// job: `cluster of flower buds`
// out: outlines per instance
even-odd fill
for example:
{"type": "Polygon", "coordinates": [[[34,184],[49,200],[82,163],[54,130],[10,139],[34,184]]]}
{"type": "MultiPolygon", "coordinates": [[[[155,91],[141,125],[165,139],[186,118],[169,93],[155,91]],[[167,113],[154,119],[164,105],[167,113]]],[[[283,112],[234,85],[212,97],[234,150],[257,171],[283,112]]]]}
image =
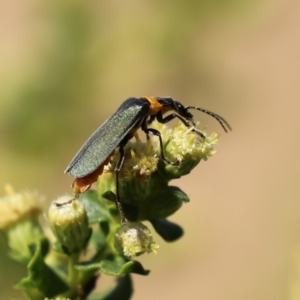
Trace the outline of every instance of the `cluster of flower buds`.
{"type": "Polygon", "coordinates": [[[155,121],[150,125],[161,133],[163,149],[155,136],[143,143],[139,138],[134,142],[128,142],[124,149],[124,162],[119,174],[119,194],[126,221],[120,225],[120,216],[115,205],[116,195],[116,181],[115,168],[121,157],[117,148],[98,180],[97,191],[86,191],[78,197],[64,196],[52,202],[46,219],[57,241],[50,247],[53,236],[43,229],[38,220],[42,212],[41,205],[42,198],[37,193],[27,192],[15,194],[11,187],[6,188],[7,195],[0,200],[0,229],[6,234],[11,256],[16,260],[27,264],[30,275],[18,283],[18,288],[23,289],[27,294],[36,295],[34,299],[73,299],[75,295],[89,293],[97,280],[97,271],[108,275],[121,276],[126,280],[128,273],[133,272],[145,275],[149,273],[139,263],[131,259],[144,253],[157,252],[159,246],[155,243],[151,231],[141,222],[146,220],[150,222],[158,234],[166,241],[174,241],[184,233],[182,228],[166,219],[180,208],[182,204],[189,201],[188,196],[178,187],[169,185],[170,181],[190,173],[201,160],[206,160],[215,154],[214,146],[220,136],[217,132],[208,137],[206,130],[199,130],[198,125],[188,128],[180,122],[172,128],[155,121]],[[81,255],[90,256],[90,259],[81,264],[81,255]],[[161,159],[163,153],[165,160],[161,159]]]}
{"type": "MultiPolygon", "coordinates": [[[[124,149],[125,155],[125,160],[119,175],[119,186],[120,196],[126,217],[130,222],[124,225],[117,234],[119,241],[117,244],[123,245],[125,255],[131,257],[133,252],[151,252],[156,246],[152,249],[152,236],[144,239],[144,235],[139,233],[144,231],[135,223],[145,220],[154,220],[168,217],[179,209],[183,203],[189,201],[187,195],[177,187],[168,185],[170,181],[190,173],[193,168],[202,160],[206,160],[215,154],[214,146],[219,138],[219,134],[215,132],[210,136],[207,135],[206,130],[201,131],[195,127],[187,128],[184,124],[180,122],[173,128],[159,122],[155,121],[150,125],[159,131],[164,145],[164,152],[166,159],[172,162],[179,162],[176,166],[171,164],[167,164],[160,160],[161,150],[158,142],[155,137],[145,143],[138,139],[136,142],[128,142],[124,149]],[[147,246],[141,246],[146,241],[147,246]],[[141,249],[139,250],[129,250],[131,249],[141,249]],[[132,237],[135,237],[134,242],[132,237]]],[[[114,170],[119,160],[120,156],[117,148],[109,163],[104,169],[104,173],[99,177],[97,190],[99,195],[105,198],[106,191],[116,191],[114,170]]]]}

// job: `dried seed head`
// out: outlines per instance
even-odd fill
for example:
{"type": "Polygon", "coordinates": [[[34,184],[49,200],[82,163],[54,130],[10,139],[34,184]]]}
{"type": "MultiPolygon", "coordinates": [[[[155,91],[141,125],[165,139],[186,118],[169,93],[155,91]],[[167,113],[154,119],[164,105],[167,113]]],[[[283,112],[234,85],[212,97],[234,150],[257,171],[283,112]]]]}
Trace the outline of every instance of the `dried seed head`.
{"type": "Polygon", "coordinates": [[[128,222],[122,226],[116,233],[116,248],[122,250],[123,254],[127,257],[131,257],[140,255],[146,252],[148,253],[152,252],[156,253],[156,252],[159,247],[153,240],[152,235],[150,231],[145,225],[140,222],[128,222]]]}

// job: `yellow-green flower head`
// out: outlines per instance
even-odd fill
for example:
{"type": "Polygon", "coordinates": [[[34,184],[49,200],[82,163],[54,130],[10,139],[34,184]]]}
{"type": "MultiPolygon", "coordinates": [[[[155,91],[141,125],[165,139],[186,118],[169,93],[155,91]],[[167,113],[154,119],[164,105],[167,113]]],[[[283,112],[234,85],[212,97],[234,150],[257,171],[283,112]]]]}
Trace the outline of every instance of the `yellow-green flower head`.
{"type": "MultiPolygon", "coordinates": [[[[173,129],[156,121],[154,121],[149,127],[157,129],[161,135],[165,157],[170,162],[179,163],[176,165],[164,162],[161,158],[161,150],[159,141],[157,137],[152,137],[151,142],[143,143],[138,140],[135,142],[130,142],[126,145],[124,163],[120,171],[119,182],[119,193],[121,202],[128,205],[125,210],[125,214],[128,220],[132,221],[145,220],[149,220],[157,218],[165,218],[172,214],[181,207],[182,203],[189,201],[188,196],[181,191],[167,186],[170,180],[183,176],[191,172],[196,165],[202,160],[206,160],[211,156],[215,154],[214,145],[218,140],[220,134],[214,133],[210,136],[203,130],[198,129],[198,124],[189,128],[180,121],[173,129]]],[[[104,195],[108,191],[116,192],[115,184],[116,180],[114,172],[116,164],[119,162],[119,154],[117,150],[110,163],[105,169],[98,182],[98,191],[100,195],[104,195]]]]}
{"type": "MultiPolygon", "coordinates": [[[[206,160],[215,154],[214,146],[217,142],[219,138],[219,133],[214,132],[209,137],[206,132],[206,129],[202,130],[198,129],[199,125],[197,122],[196,127],[187,128],[182,122],[178,122],[178,124],[172,128],[169,127],[156,121],[150,126],[155,128],[161,132],[162,139],[165,146],[165,154],[168,159],[173,162],[179,161],[182,164],[178,167],[170,165],[163,166],[163,167],[171,177],[176,178],[187,174],[202,160],[206,160]]],[[[159,144],[156,144],[155,148],[158,153],[160,151],[159,144]]]]}
{"type": "Polygon", "coordinates": [[[25,220],[31,219],[35,219],[41,214],[42,210],[41,204],[44,198],[36,192],[26,191],[19,193],[14,192],[11,186],[7,185],[5,188],[7,195],[1,198],[0,199],[0,229],[6,229],[12,226],[25,220]]]}
{"type": "Polygon", "coordinates": [[[59,243],[67,249],[71,253],[76,253],[84,249],[88,238],[90,233],[86,209],[77,199],[70,199],[70,196],[64,196],[52,202],[48,214],[48,219],[50,223],[51,228],[59,243]]]}
{"type": "MultiPolygon", "coordinates": [[[[148,180],[151,174],[157,170],[158,157],[152,146],[151,142],[144,143],[139,140],[135,142],[128,142],[124,149],[125,159],[119,175],[123,179],[130,179],[134,177],[144,180],[148,180]]],[[[119,150],[117,149],[111,159],[110,163],[104,168],[104,172],[114,173],[115,168],[120,158],[119,150]]]]}
{"type": "Polygon", "coordinates": [[[213,155],[217,152],[213,149],[213,145],[216,144],[219,139],[219,133],[213,132],[211,136],[208,136],[205,129],[201,131],[198,129],[199,123],[196,124],[196,127],[187,128],[182,122],[178,122],[178,124],[172,128],[171,128],[154,120],[153,127],[158,129],[161,133],[162,138],[165,145],[167,144],[166,149],[169,155],[180,160],[184,159],[184,156],[188,154],[190,155],[191,159],[198,160],[202,159],[206,160],[213,155]],[[198,133],[202,132],[202,136],[198,133]],[[195,128],[197,132],[193,131],[195,128]]]}
{"type": "Polygon", "coordinates": [[[146,252],[148,253],[152,252],[156,253],[156,252],[159,247],[153,240],[152,235],[150,231],[145,225],[140,222],[128,222],[123,225],[119,229],[116,234],[116,248],[122,251],[126,257],[132,257],[140,255],[146,252]]]}

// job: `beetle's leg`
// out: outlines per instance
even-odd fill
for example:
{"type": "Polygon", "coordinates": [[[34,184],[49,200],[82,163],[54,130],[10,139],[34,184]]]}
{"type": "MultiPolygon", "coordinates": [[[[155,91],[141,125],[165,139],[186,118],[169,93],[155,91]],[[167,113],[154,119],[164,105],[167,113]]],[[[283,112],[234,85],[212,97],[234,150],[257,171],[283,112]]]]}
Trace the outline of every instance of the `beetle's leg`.
{"type": "MultiPolygon", "coordinates": [[[[146,127],[146,131],[145,131],[143,125],[142,128],[143,132],[144,131],[146,135],[147,143],[147,150],[150,151],[152,146],[152,145],[149,134],[147,132],[146,133],[147,129],[146,127]]],[[[148,124],[148,121],[147,122],[148,124]]]]}
{"type": "Polygon", "coordinates": [[[193,120],[191,121],[193,125],[193,127],[192,131],[200,135],[201,137],[201,138],[205,139],[206,137],[200,130],[196,128],[196,122],[193,120]]]}
{"type": "Polygon", "coordinates": [[[75,193],[73,198],[65,202],[61,203],[54,202],[53,204],[57,207],[60,207],[71,203],[75,200],[78,200],[80,195],[81,194],[77,194],[75,193]]]}
{"type": "Polygon", "coordinates": [[[147,139],[149,139],[149,133],[150,133],[158,137],[159,138],[161,158],[166,164],[175,165],[173,166],[178,166],[180,165],[180,161],[176,160],[178,161],[172,162],[170,161],[165,157],[164,148],[163,142],[161,137],[161,133],[157,130],[153,128],[148,128],[144,126],[142,126],[142,130],[146,133],[147,139]]]}
{"type": "Polygon", "coordinates": [[[149,121],[153,119],[151,115],[150,118],[150,119],[142,121],[141,128],[145,133],[147,138],[147,142],[149,142],[150,139],[149,134],[150,133],[158,137],[159,139],[160,147],[161,151],[161,159],[167,164],[178,166],[180,165],[180,161],[172,162],[170,161],[165,157],[164,148],[163,142],[161,137],[161,133],[157,130],[153,128],[148,128],[147,125],[149,121]]]}
{"type": "Polygon", "coordinates": [[[171,113],[170,115],[163,117],[162,113],[160,112],[155,115],[155,116],[158,121],[159,122],[163,124],[167,123],[176,118],[180,119],[185,125],[186,127],[190,128],[191,126],[191,125],[188,120],[181,116],[175,113],[171,113]]]}
{"type": "Polygon", "coordinates": [[[116,182],[116,205],[120,215],[121,220],[121,224],[125,224],[126,222],[126,220],[121,202],[120,202],[119,183],[119,173],[123,165],[125,157],[124,150],[124,146],[121,145],[119,146],[120,158],[115,168],[116,182]]]}
{"type": "Polygon", "coordinates": [[[157,115],[152,115],[148,118],[147,123],[147,125],[149,125],[155,120],[156,116],[157,115]]]}
{"type": "Polygon", "coordinates": [[[156,118],[160,123],[164,124],[169,122],[175,118],[176,118],[180,119],[183,124],[184,122],[184,124],[187,128],[191,128],[192,126],[189,122],[189,121],[193,124],[194,128],[193,127],[192,131],[197,133],[198,134],[203,138],[205,138],[205,137],[201,131],[194,127],[197,126],[193,120],[187,120],[181,116],[175,113],[173,113],[165,117],[160,113],[159,112],[156,116],[156,118]]]}
{"type": "Polygon", "coordinates": [[[78,196],[77,198],[75,194],[75,197],[65,202],[61,203],[54,202],[53,204],[57,207],[60,207],[65,205],[68,204],[72,203],[72,202],[78,198],[78,196]]]}

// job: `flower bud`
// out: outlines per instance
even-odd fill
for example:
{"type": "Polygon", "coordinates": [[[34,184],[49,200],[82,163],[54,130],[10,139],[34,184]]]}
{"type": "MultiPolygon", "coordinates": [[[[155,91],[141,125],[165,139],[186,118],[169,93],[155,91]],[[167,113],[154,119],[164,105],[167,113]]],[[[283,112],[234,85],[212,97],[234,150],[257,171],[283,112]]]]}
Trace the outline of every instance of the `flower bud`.
{"type": "Polygon", "coordinates": [[[159,247],[153,240],[152,234],[148,228],[140,222],[127,222],[126,224],[122,225],[119,229],[116,234],[116,239],[115,244],[117,249],[123,252],[126,257],[131,257],[140,255],[146,252],[148,253],[152,252],[156,253],[156,251],[159,247]]]}
{"type": "Polygon", "coordinates": [[[48,219],[50,223],[51,228],[59,243],[68,250],[69,253],[75,253],[79,252],[85,248],[90,234],[90,229],[89,229],[87,213],[85,207],[76,199],[72,199],[68,196],[63,196],[57,200],[53,201],[50,207],[48,214],[48,219]]]}
{"type": "Polygon", "coordinates": [[[42,212],[41,203],[44,198],[35,192],[26,191],[16,194],[11,186],[7,185],[5,188],[7,194],[8,195],[0,199],[0,230],[4,232],[6,236],[10,250],[10,256],[15,260],[26,264],[30,261],[32,254],[28,246],[38,241],[43,234],[42,229],[38,221],[38,218],[42,212]]]}
{"type": "Polygon", "coordinates": [[[5,188],[7,194],[8,195],[0,199],[0,210],[1,214],[0,219],[0,230],[4,230],[8,229],[13,226],[26,220],[36,220],[42,211],[41,204],[43,198],[35,192],[26,191],[21,193],[15,193],[13,189],[9,184],[5,188]]]}

